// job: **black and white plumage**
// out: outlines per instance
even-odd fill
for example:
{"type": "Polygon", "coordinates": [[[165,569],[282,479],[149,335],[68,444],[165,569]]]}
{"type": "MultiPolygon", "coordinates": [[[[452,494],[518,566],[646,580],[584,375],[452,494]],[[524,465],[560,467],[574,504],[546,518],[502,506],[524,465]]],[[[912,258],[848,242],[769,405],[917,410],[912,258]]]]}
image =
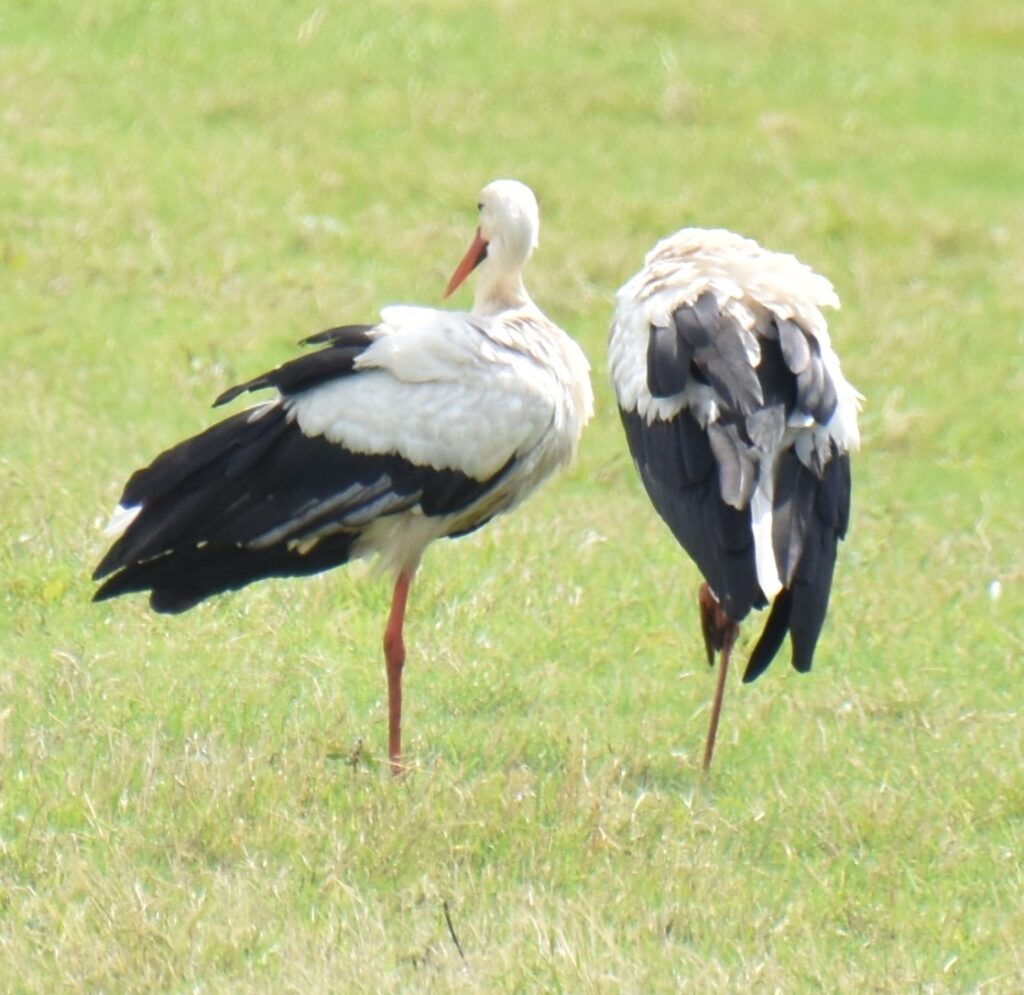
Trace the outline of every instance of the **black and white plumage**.
{"type": "Polygon", "coordinates": [[[794,668],[807,672],[826,615],[838,542],[847,534],[851,487],[849,453],[859,445],[857,414],[861,397],[842,375],[821,308],[840,306],[832,284],[790,255],[767,251],[751,240],[723,230],[684,229],[656,244],[641,270],[620,289],[609,341],[609,367],[631,453],[653,505],[705,576],[699,601],[709,663],[720,650],[722,658],[704,761],[710,765],[729,657],[741,622],[753,608],[772,607],[744,674],[744,681],[752,681],[766,669],[789,633],[794,668]]]}
{"type": "Polygon", "coordinates": [[[446,297],[476,268],[478,277],[474,306],[469,313],[400,305],[383,309],[379,324],[336,327],[304,341],[320,348],[222,394],[215,403],[224,404],[244,392],[275,388],[278,396],[235,414],[166,451],[129,479],[108,532],[118,537],[93,574],[104,582],[94,597],[97,601],[134,591],[149,591],[154,610],[182,613],[207,597],[265,578],[313,574],[374,553],[396,579],[384,644],[389,688],[389,754],[394,771],[401,766],[401,675],[405,654],[402,631],[408,589],[426,546],[436,538],[466,535],[520,502],[547,477],[570,462],[593,406],[587,361],[576,343],[542,314],[525,290],[521,271],[537,243],[539,216],[533,192],[519,182],[499,179],[481,191],[477,234],[449,284],[446,297]]]}

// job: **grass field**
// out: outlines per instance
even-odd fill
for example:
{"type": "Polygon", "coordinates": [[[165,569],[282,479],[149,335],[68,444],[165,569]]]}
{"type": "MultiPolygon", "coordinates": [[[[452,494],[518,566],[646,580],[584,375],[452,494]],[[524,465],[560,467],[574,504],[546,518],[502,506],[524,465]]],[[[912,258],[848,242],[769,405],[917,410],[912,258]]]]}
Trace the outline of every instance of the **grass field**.
{"type": "Polygon", "coordinates": [[[415,2],[7,0],[0,9],[0,633],[0,992],[1016,992],[1024,989],[1024,551],[1024,9],[1017,0],[683,2],[415,2]],[[207,405],[221,389],[293,354],[297,338],[399,301],[435,303],[472,230],[477,189],[501,174],[529,182],[542,201],[542,244],[527,276],[537,302],[580,340],[592,362],[599,407],[575,467],[506,520],[429,552],[411,602],[406,727],[412,774],[388,778],[381,635],[389,591],[360,565],[306,582],[263,584],[175,619],[153,616],[140,597],[94,607],[89,573],[105,545],[99,530],[130,471],[213,417],[207,405]],[[730,682],[715,769],[706,783],[698,769],[713,679],[704,664],[695,608],[697,576],[648,505],[629,461],[606,379],[604,347],[613,294],[657,238],[685,224],[729,227],[799,255],[832,278],[845,303],[832,328],[848,376],[866,396],[851,537],[842,550],[829,621],[810,677],[780,661],[754,686],[730,682]]]}

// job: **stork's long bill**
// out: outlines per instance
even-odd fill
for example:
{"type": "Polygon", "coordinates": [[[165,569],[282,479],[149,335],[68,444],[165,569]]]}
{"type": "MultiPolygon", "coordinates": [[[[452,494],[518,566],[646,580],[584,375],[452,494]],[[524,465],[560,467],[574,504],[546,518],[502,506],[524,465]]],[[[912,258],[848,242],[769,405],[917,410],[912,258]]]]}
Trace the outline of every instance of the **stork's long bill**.
{"type": "Polygon", "coordinates": [[[471,272],[486,258],[488,249],[488,242],[482,237],[478,228],[475,236],[467,251],[451,276],[444,293],[445,298],[449,297],[464,281],[471,272]]]}

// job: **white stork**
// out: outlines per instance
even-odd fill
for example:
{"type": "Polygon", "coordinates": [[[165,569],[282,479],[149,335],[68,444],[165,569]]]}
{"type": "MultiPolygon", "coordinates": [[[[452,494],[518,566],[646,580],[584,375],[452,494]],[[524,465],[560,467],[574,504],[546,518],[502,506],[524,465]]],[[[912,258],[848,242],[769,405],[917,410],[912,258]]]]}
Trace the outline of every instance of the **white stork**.
{"type": "Polygon", "coordinates": [[[473,311],[466,313],[400,305],[383,309],[379,324],[342,326],[311,336],[304,343],[325,346],[221,394],[217,406],[249,391],[276,387],[277,396],[234,415],[166,451],[129,479],[107,532],[118,537],[94,572],[94,579],[106,578],[94,600],[148,589],[153,610],[167,613],[184,612],[208,597],[264,578],[312,574],[376,553],[395,580],[384,640],[389,710],[389,757],[393,773],[401,770],[401,678],[405,658],[403,623],[409,587],[427,544],[438,538],[463,536],[516,505],[551,474],[571,461],[593,405],[588,363],[578,345],[539,310],[525,290],[521,271],[538,242],[539,214],[533,192],[520,182],[499,179],[482,189],[477,234],[447,286],[448,297],[474,268],[479,269],[473,311]]]}
{"type": "Polygon", "coordinates": [[[609,368],[631,454],[653,505],[705,577],[698,598],[709,665],[720,650],[720,667],[703,762],[706,771],[711,763],[730,655],[742,621],[753,608],[772,607],[742,679],[751,682],[767,668],[789,632],[794,668],[808,672],[826,613],[838,543],[847,532],[851,486],[849,452],[859,445],[857,413],[861,396],[843,377],[821,308],[840,306],[831,283],[790,255],[767,251],[751,240],[724,230],[684,229],[656,244],[639,272],[620,289],[609,341],[609,368]]]}

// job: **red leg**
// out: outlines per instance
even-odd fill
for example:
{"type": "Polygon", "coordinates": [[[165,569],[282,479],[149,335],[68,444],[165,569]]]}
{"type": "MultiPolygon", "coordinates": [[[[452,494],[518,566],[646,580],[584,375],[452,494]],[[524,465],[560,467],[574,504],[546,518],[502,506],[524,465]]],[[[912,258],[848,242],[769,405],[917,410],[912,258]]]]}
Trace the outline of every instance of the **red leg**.
{"type": "Polygon", "coordinates": [[[739,633],[739,625],[730,619],[706,583],[701,586],[699,599],[702,626],[709,663],[713,663],[714,651],[720,651],[719,675],[717,679],[703,761],[703,769],[705,773],[709,770],[713,755],[723,700],[727,673],[732,650],[739,633]]]}
{"type": "Polygon", "coordinates": [[[721,710],[723,701],[726,677],[732,649],[740,627],[734,623],[729,623],[729,629],[724,637],[720,657],[719,670],[703,761],[703,769],[705,773],[709,770],[712,760],[721,710]]]}
{"type": "Polygon", "coordinates": [[[412,572],[403,570],[396,579],[389,616],[384,635],[384,649],[388,688],[389,755],[392,774],[396,775],[402,773],[401,750],[402,673],[405,660],[405,651],[403,631],[405,609],[412,578],[412,572]]]}

